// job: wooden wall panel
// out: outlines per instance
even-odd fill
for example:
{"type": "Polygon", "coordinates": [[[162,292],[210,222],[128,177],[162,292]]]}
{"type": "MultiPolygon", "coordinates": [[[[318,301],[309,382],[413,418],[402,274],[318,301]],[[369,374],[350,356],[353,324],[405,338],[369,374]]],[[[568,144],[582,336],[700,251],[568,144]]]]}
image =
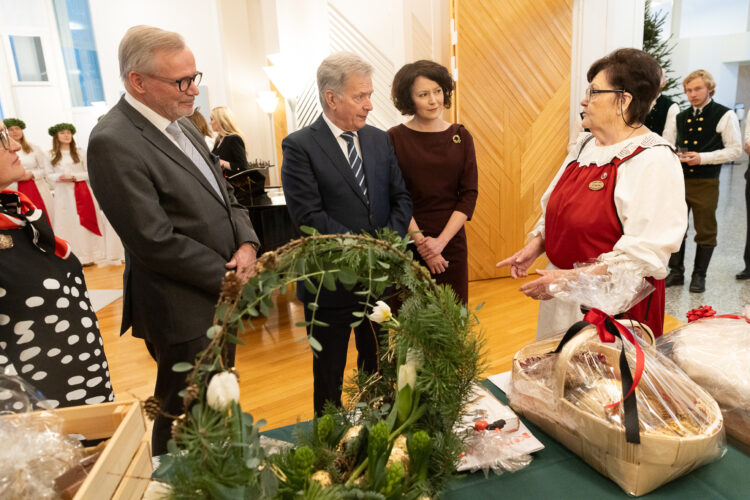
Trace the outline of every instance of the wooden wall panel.
{"type": "Polygon", "coordinates": [[[458,75],[455,107],[457,120],[465,125],[474,137],[479,171],[479,198],[473,219],[467,226],[469,245],[469,271],[471,280],[508,276],[508,270],[496,270],[495,263],[521,248],[529,231],[540,215],[539,200],[565,157],[568,138],[572,19],[573,0],[454,0],[452,12],[457,33],[455,52],[458,75]]]}

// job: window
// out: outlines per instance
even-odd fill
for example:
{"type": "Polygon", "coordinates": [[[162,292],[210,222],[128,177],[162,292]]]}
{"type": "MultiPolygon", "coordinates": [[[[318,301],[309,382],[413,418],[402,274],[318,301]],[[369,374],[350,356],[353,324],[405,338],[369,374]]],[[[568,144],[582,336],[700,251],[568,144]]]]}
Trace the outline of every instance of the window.
{"type": "Polygon", "coordinates": [[[103,102],[105,99],[92,26],[88,0],[53,0],[57,23],[71,96],[73,106],[90,106],[96,102],[103,102]]]}
{"type": "Polygon", "coordinates": [[[27,36],[11,35],[9,38],[16,71],[16,80],[19,82],[47,82],[48,78],[40,36],[27,36]]]}

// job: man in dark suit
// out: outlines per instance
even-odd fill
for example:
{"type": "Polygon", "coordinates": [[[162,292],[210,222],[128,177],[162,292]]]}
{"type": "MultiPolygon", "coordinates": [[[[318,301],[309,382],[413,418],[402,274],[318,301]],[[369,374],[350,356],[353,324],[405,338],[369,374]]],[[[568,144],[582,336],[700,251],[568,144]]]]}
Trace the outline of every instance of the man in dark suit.
{"type": "MultiPolygon", "coordinates": [[[[295,224],[313,227],[323,234],[365,231],[374,235],[376,230],[387,227],[402,235],[406,233],[412,213],[411,201],[403,180],[387,133],[366,124],[367,115],[372,109],[372,67],[354,54],[342,52],[331,55],[322,62],[317,73],[318,91],[323,113],[313,124],[289,135],[282,143],[283,153],[282,178],[285,197],[290,214],[295,224]]],[[[316,319],[331,325],[307,330],[322,344],[322,351],[314,354],[313,364],[315,413],[321,414],[327,401],[340,405],[347,350],[354,310],[361,310],[360,297],[344,290],[329,292],[323,290],[318,300],[316,319]]],[[[366,318],[355,330],[359,370],[370,373],[378,370],[378,329],[366,318]]],[[[305,320],[310,321],[312,313],[307,305],[315,299],[302,286],[298,286],[298,296],[305,305],[305,320]]]]}
{"type": "MultiPolygon", "coordinates": [[[[233,268],[241,280],[253,273],[258,242],[247,213],[235,200],[231,188],[223,179],[217,158],[211,156],[201,135],[185,117],[192,113],[201,73],[197,72],[193,55],[179,34],[145,26],[136,26],[127,31],[119,47],[120,70],[126,93],[92,131],[88,149],[88,168],[92,188],[103,210],[126,248],[126,266],[123,278],[124,300],[121,335],[131,326],[133,337],[143,338],[158,367],[154,396],[160,398],[164,412],[176,415],[182,412],[182,399],[178,394],[185,386],[185,374],[172,372],[172,366],[178,362],[194,362],[196,355],[208,345],[206,330],[211,324],[224,273],[233,268]]],[[[170,436],[171,419],[159,417],[154,424],[152,446],[154,455],[166,453],[166,444],[170,436]]],[[[233,351],[229,361],[233,364],[233,351]]]]}

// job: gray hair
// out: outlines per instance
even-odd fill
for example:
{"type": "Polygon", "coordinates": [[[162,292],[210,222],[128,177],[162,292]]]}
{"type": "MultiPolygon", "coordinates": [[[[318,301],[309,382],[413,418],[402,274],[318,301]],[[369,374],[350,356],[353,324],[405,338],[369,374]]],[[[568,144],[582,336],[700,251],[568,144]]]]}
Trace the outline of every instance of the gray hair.
{"type": "Polygon", "coordinates": [[[347,52],[337,52],[326,57],[319,66],[317,72],[317,82],[319,98],[322,108],[327,109],[325,94],[327,90],[331,90],[336,94],[341,95],[345,89],[347,78],[353,74],[358,74],[367,76],[371,76],[373,71],[373,67],[359,56],[353,53],[347,52]]]}
{"type": "Polygon", "coordinates": [[[145,25],[130,27],[120,42],[118,53],[121,80],[127,85],[130,71],[145,72],[155,72],[153,57],[157,51],[178,51],[186,47],[184,39],[180,34],[145,25]]]}

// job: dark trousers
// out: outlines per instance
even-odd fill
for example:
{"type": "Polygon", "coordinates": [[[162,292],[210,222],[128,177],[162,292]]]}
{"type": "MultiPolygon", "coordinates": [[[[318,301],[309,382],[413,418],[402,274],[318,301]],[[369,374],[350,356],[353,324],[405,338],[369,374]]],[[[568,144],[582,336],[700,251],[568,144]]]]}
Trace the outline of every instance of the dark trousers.
{"type": "MultiPolygon", "coordinates": [[[[349,339],[352,328],[350,324],[359,318],[352,316],[353,311],[361,311],[362,307],[358,305],[339,308],[320,307],[316,312],[315,319],[327,323],[328,327],[313,326],[311,333],[308,326],[308,332],[322,345],[322,351],[313,353],[314,399],[314,408],[316,415],[322,415],[326,402],[329,401],[336,405],[340,405],[349,339]]],[[[376,373],[379,368],[379,339],[380,327],[366,319],[354,329],[356,346],[358,352],[357,365],[359,370],[368,373],[376,373]]],[[[305,305],[305,321],[310,322],[313,314],[305,305]]]]}
{"type": "Polygon", "coordinates": [[[708,247],[717,247],[717,231],[716,210],[718,205],[719,193],[719,178],[689,178],[685,180],[685,189],[687,206],[689,211],[692,211],[695,230],[696,231],[695,240],[697,245],[708,247]]]}
{"type": "MultiPolygon", "coordinates": [[[[183,399],[177,394],[186,387],[186,372],[179,373],[172,371],[172,367],[179,362],[185,362],[194,363],[196,356],[207,347],[210,341],[206,335],[186,342],[175,344],[145,342],[148,350],[152,357],[157,363],[157,374],[154,394],[162,403],[162,411],[171,415],[178,416],[184,412],[183,399]]],[[[171,436],[171,427],[172,419],[161,415],[154,422],[152,434],[152,454],[155,456],[167,453],[167,443],[171,436]]],[[[226,359],[227,366],[234,366],[236,346],[230,343],[226,359]]]]}
{"type": "Polygon", "coordinates": [[[746,182],[745,189],[745,193],[746,215],[747,215],[746,222],[746,242],[743,256],[745,265],[745,269],[750,269],[750,164],[746,170],[745,177],[746,182]]]}

